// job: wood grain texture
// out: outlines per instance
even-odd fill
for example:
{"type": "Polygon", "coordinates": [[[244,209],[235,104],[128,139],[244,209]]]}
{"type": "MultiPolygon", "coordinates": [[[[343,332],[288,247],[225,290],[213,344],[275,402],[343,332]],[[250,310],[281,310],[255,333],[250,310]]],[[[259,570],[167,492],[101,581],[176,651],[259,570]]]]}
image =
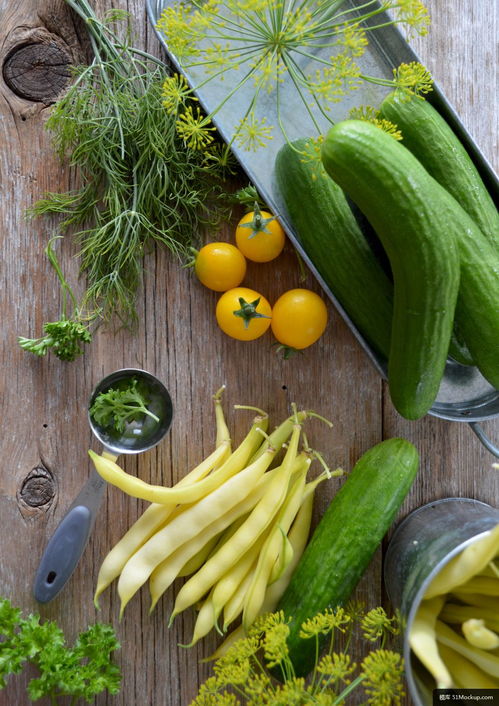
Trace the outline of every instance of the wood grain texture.
{"type": "MultiPolygon", "coordinates": [[[[92,600],[98,568],[104,556],[145,507],[110,487],[89,545],[73,577],[59,597],[48,605],[37,606],[32,596],[32,581],[44,546],[89,473],[88,447],[98,448],[86,424],[86,404],[92,389],[102,376],[120,367],[141,366],[162,378],[171,393],[176,415],[167,440],[148,454],[123,461],[126,470],[152,482],[172,484],[209,452],[215,443],[211,395],[223,383],[227,384],[225,407],[234,438],[242,438],[252,414],[231,409],[234,403],[265,406],[275,424],[288,412],[290,401],[315,409],[335,422],[332,431],[315,420],[309,427],[311,443],[323,452],[331,465],[349,468],[364,451],[381,439],[400,434],[416,443],[423,459],[418,480],[400,514],[437,497],[460,495],[497,503],[499,478],[491,469],[492,457],[482,448],[466,424],[444,422],[428,417],[416,423],[405,422],[394,412],[384,384],[332,306],[327,334],[302,356],[283,361],[272,352],[270,335],[250,345],[231,340],[218,332],[212,319],[217,295],[206,290],[162,250],[147,256],[138,306],[141,325],[138,333],[99,331],[87,355],[68,365],[52,357],[38,360],[17,348],[17,335],[38,336],[44,321],[59,317],[59,291],[43,250],[56,225],[55,220],[28,221],[24,211],[46,191],[66,190],[75,183],[75,173],[55,157],[44,124],[51,106],[17,97],[0,78],[0,236],[3,242],[0,269],[0,308],[3,324],[0,385],[2,419],[0,489],[0,592],[25,610],[39,610],[44,617],[58,619],[70,639],[95,619],[112,621],[123,645],[119,655],[124,677],[122,693],[114,698],[98,697],[94,703],[121,706],[187,706],[210,669],[198,661],[210,653],[218,641],[212,636],[188,652],[176,645],[189,641],[194,623],[192,611],[176,619],[172,628],[166,628],[175,593],[171,589],[149,617],[147,589],[131,601],[122,623],[118,622],[118,601],[114,587],[102,596],[100,613],[95,611],[92,600]],[[42,467],[47,486],[38,496],[43,502],[27,508],[21,497],[28,476],[35,477],[42,467]]],[[[429,36],[412,42],[494,168],[499,171],[497,77],[498,0],[428,0],[433,21],[429,36]]],[[[42,2],[0,0],[0,57],[2,62],[13,46],[27,40],[50,36],[77,60],[85,54],[84,34],[60,0],[42,2]]],[[[293,251],[289,247],[276,265],[251,266],[246,280],[274,300],[284,290],[299,284],[320,291],[310,274],[303,284],[293,251]]],[[[154,53],[161,54],[141,0],[95,0],[98,15],[113,5],[129,9],[136,20],[137,43],[154,53]]],[[[380,550],[359,589],[359,595],[373,606],[383,599],[380,550]]],[[[0,706],[27,704],[25,675],[14,678],[0,696],[0,706]]],[[[78,264],[70,238],[59,245],[63,268],[72,283],[78,280],[78,264]]],[[[339,484],[332,480],[320,493],[315,518],[320,516],[339,484]]],[[[492,437],[499,438],[497,422],[485,424],[492,437]]],[[[221,237],[230,237],[232,224],[227,224],[221,237]]]]}

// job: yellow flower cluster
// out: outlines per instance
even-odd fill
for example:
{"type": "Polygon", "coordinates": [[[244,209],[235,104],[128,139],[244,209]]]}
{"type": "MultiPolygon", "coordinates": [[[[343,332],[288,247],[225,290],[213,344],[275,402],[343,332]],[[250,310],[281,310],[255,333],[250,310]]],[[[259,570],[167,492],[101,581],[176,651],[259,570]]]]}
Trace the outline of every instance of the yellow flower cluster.
{"type": "Polygon", "coordinates": [[[368,705],[375,706],[398,706],[403,696],[403,660],[400,654],[382,647],[368,652],[359,665],[353,662],[347,652],[333,650],[335,631],[347,632],[347,643],[350,638],[355,624],[359,625],[364,638],[370,641],[385,637],[385,633],[394,634],[398,625],[398,618],[388,618],[383,608],[376,608],[366,613],[356,603],[346,607],[323,611],[303,624],[301,638],[306,639],[327,635],[331,636],[330,649],[321,657],[317,657],[314,670],[307,679],[296,677],[289,656],[286,642],[289,633],[287,620],[282,612],[260,616],[250,628],[247,636],[237,641],[214,663],[214,674],[201,687],[191,706],[287,706],[313,704],[317,706],[336,706],[347,703],[346,696],[357,688],[362,688],[368,705]],[[283,675],[278,681],[275,677],[276,670],[283,675]]]}
{"type": "MultiPolygon", "coordinates": [[[[194,92],[214,80],[222,82],[229,76],[227,94],[203,121],[194,110],[178,118],[179,131],[189,146],[199,150],[211,143],[212,137],[207,127],[209,120],[239,93],[244,97],[245,111],[232,135],[231,144],[235,141],[250,152],[265,146],[270,138],[271,127],[259,117],[257,109],[261,92],[274,93],[278,123],[286,138],[287,115],[283,114],[280,98],[280,87],[285,81],[287,89],[296,91],[319,135],[321,131],[313,111],[317,111],[332,123],[328,115],[331,104],[339,101],[365,81],[394,85],[416,86],[418,94],[425,91],[425,79],[409,69],[397,75],[391,83],[364,75],[356,61],[366,51],[368,33],[386,25],[399,23],[422,34],[426,33],[429,21],[427,10],[420,0],[386,0],[380,4],[370,0],[363,4],[361,16],[346,8],[342,0],[303,0],[299,3],[281,0],[188,0],[166,7],[157,25],[164,35],[170,49],[186,72],[203,70],[207,75],[193,88],[194,92]],[[390,10],[392,19],[387,20],[383,13],[390,10]],[[364,20],[370,21],[368,30],[361,25],[364,20]]],[[[178,104],[178,84],[166,81],[164,90],[166,108],[171,109],[178,104]]]]}

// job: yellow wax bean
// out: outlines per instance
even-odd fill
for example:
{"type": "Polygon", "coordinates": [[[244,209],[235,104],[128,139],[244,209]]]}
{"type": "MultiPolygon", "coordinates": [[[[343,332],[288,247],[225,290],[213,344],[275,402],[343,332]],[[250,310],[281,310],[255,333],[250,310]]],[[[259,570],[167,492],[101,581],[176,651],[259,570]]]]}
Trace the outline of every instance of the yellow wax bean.
{"type": "Polygon", "coordinates": [[[204,543],[200,550],[189,559],[187,561],[177,574],[179,578],[188,576],[196,572],[208,558],[220,539],[221,533],[219,533],[204,543]]]}
{"type": "Polygon", "coordinates": [[[292,560],[293,556],[293,549],[287,535],[282,534],[281,539],[281,546],[278,553],[270,574],[267,587],[280,578],[286,568],[292,560]]]}
{"type": "MultiPolygon", "coordinates": [[[[201,481],[184,487],[168,487],[148,484],[140,479],[127,473],[111,460],[99,455],[92,451],[88,451],[98,473],[109,483],[118,487],[124,492],[132,496],[157,503],[191,503],[207,495],[244,467],[256,448],[261,444],[261,430],[265,431],[269,418],[259,416],[255,418],[249,433],[240,445],[218,469],[201,481]]],[[[221,448],[226,442],[222,442],[221,448]]]]}
{"type": "Polygon", "coordinates": [[[492,561],[477,575],[483,576],[494,577],[499,578],[499,569],[497,565],[494,561],[492,561]]]}
{"type": "MultiPolygon", "coordinates": [[[[291,560],[284,568],[282,573],[272,584],[267,587],[262,612],[273,612],[288,585],[292,574],[302,555],[308,540],[312,518],[315,488],[328,476],[324,475],[306,484],[300,508],[289,532],[288,539],[291,549],[291,560]]],[[[229,625],[239,616],[243,609],[244,599],[252,579],[252,575],[256,567],[256,560],[234,593],[224,607],[224,621],[223,630],[226,631],[229,625]]]]}
{"type": "Polygon", "coordinates": [[[308,540],[314,496],[316,488],[319,484],[333,475],[328,472],[322,474],[312,481],[306,483],[301,501],[299,511],[301,511],[306,500],[310,495],[310,508],[308,520],[302,520],[302,531],[305,535],[301,541],[294,537],[299,528],[297,527],[298,519],[295,519],[286,539],[286,544],[283,543],[283,550],[287,555],[279,558],[272,570],[269,580],[269,586],[280,579],[291,562],[296,566],[297,562],[295,555],[298,545],[300,557],[308,540]]]}
{"type": "Polygon", "coordinates": [[[437,619],[436,626],[436,633],[438,642],[447,646],[453,649],[472,662],[482,670],[496,679],[499,678],[499,657],[488,652],[472,646],[468,644],[466,640],[441,621],[437,619]]]}
{"type": "MultiPolygon", "coordinates": [[[[99,571],[94,599],[94,603],[98,608],[98,598],[102,593],[119,575],[129,558],[161,527],[165,524],[176,506],[175,504],[162,504],[152,503],[110,551],[103,560],[99,571]]],[[[197,482],[206,476],[221,461],[226,458],[230,448],[227,443],[222,443],[195,468],[177,483],[175,487],[180,487],[197,482]]]]}
{"type": "Polygon", "coordinates": [[[499,682],[481,670],[474,664],[454,650],[440,643],[439,650],[443,659],[449,670],[455,685],[459,688],[474,689],[495,689],[499,688],[499,682]]]}
{"type": "Polygon", "coordinates": [[[297,449],[299,441],[301,428],[299,424],[295,424],[288,447],[278,474],[273,478],[265,494],[253,510],[246,521],[233,536],[204,565],[198,572],[187,581],[178,593],[172,615],[170,619],[170,624],[176,615],[195,603],[203,597],[219,579],[258,538],[267,528],[287,495],[289,481],[294,469],[297,458],[301,458],[301,463],[307,463],[307,457],[304,453],[297,457],[297,449]]]}
{"type": "MultiPolygon", "coordinates": [[[[259,459],[236,475],[231,477],[213,491],[186,510],[151,537],[128,561],[122,571],[118,583],[118,590],[121,600],[121,615],[126,604],[149,577],[153,570],[179,547],[203,531],[218,517],[225,513],[250,494],[258,480],[269,466],[276,454],[276,450],[270,447],[259,459]]],[[[177,569],[179,570],[185,562],[184,560],[177,569]]]]}
{"type": "Polygon", "coordinates": [[[215,627],[217,619],[214,609],[211,592],[201,606],[197,616],[191,641],[186,647],[191,647],[210,632],[215,627]]]}
{"type": "Polygon", "coordinates": [[[459,591],[455,591],[450,595],[468,605],[475,606],[481,608],[485,608],[489,610],[494,611],[499,615],[499,597],[487,596],[481,595],[477,593],[460,593],[459,591]]]}
{"type": "Polygon", "coordinates": [[[245,637],[245,632],[243,627],[244,626],[240,625],[232,631],[225,639],[223,643],[217,648],[215,652],[208,657],[199,661],[206,662],[216,660],[225,655],[232,646],[239,640],[245,637]]]}
{"type": "Polygon", "coordinates": [[[182,545],[174,552],[162,561],[151,573],[149,580],[149,585],[152,603],[150,608],[151,612],[161,596],[173,582],[177,578],[181,576],[181,562],[185,562],[197,552],[215,535],[218,540],[212,550],[213,553],[236,532],[239,527],[245,520],[250,512],[263,495],[273,476],[278,472],[278,468],[274,468],[263,475],[256,484],[254,489],[239,503],[232,509],[218,517],[201,533],[182,545]]]}
{"type": "Polygon", "coordinates": [[[229,625],[237,619],[242,613],[246,593],[251,583],[254,570],[256,569],[257,557],[255,557],[253,562],[232,595],[227,601],[223,609],[223,614],[224,618],[222,631],[226,632],[229,625]]]}
{"type": "Polygon", "coordinates": [[[438,615],[443,605],[444,599],[440,597],[422,601],[418,609],[409,633],[409,642],[411,649],[435,680],[438,689],[452,688],[452,678],[440,655],[438,648],[435,628],[438,615]]]}
{"type": "Polygon", "coordinates": [[[475,594],[479,594],[487,596],[499,596],[499,578],[475,576],[459,586],[459,592],[462,594],[470,593],[475,594]]]}
{"type": "Polygon", "coordinates": [[[225,388],[225,384],[217,391],[213,397],[215,408],[216,430],[216,445],[217,447],[227,440],[230,446],[231,438],[230,433],[226,422],[221,401],[222,394],[225,388]]]}
{"type": "Polygon", "coordinates": [[[473,646],[485,650],[492,650],[499,647],[499,635],[486,627],[484,621],[480,619],[472,618],[462,623],[461,628],[465,639],[473,646]]]}
{"type": "Polygon", "coordinates": [[[202,532],[183,544],[156,567],[151,573],[149,583],[151,601],[150,612],[152,612],[160,597],[180,574],[181,569],[189,558],[195,555],[213,535],[221,542],[227,533],[223,531],[229,529],[229,537],[234,525],[236,528],[264,493],[268,479],[265,475],[257,484],[254,490],[242,501],[227,512],[218,517],[202,532]]]}
{"type": "Polygon", "coordinates": [[[267,587],[263,604],[260,613],[273,612],[286,589],[293,573],[303,553],[308,541],[313,513],[314,493],[319,481],[314,481],[307,484],[300,508],[293,523],[289,532],[288,537],[292,550],[292,559],[279,578],[267,587]]]}
{"type": "Polygon", "coordinates": [[[493,610],[489,608],[470,605],[462,605],[446,602],[440,614],[440,619],[446,623],[460,624],[463,622],[474,618],[483,620],[488,628],[495,631],[499,631],[499,606],[493,610]]]}
{"type": "Polygon", "coordinates": [[[303,410],[300,410],[286,419],[277,427],[271,433],[266,441],[261,444],[251,459],[251,462],[260,456],[264,451],[267,444],[269,444],[280,449],[289,438],[293,430],[295,423],[301,424],[307,417],[311,413],[303,410]]]}
{"type": "Polygon", "coordinates": [[[214,586],[212,590],[212,602],[216,618],[217,619],[227,602],[233,597],[247,575],[250,574],[256,565],[258,559],[258,555],[263,545],[266,538],[266,533],[263,533],[260,537],[220,579],[214,586]]]}
{"type": "Polygon", "coordinates": [[[425,594],[425,598],[430,598],[434,596],[449,593],[464,584],[476,574],[483,570],[499,551],[499,523],[483,537],[469,545],[458,555],[449,561],[433,580],[425,594]]]}
{"type": "MultiPolygon", "coordinates": [[[[261,608],[261,613],[273,612],[276,608],[290,581],[292,575],[303,553],[308,541],[313,513],[314,495],[318,482],[313,481],[307,484],[301,506],[289,533],[288,538],[293,550],[293,558],[279,579],[269,586],[265,594],[264,602],[261,608]]],[[[233,605],[234,597],[227,604],[224,609],[224,630],[232,623],[242,610],[246,587],[242,587],[239,606],[233,605]]],[[[225,641],[209,659],[216,659],[224,654],[234,641],[245,634],[242,624],[229,634],[225,641]]],[[[247,586],[251,580],[251,575],[247,575],[247,586]]]]}
{"type": "Polygon", "coordinates": [[[247,631],[259,613],[264,601],[265,594],[272,570],[278,558],[283,542],[283,534],[286,536],[300,506],[304,491],[307,469],[306,467],[292,485],[285,500],[276,516],[267,539],[258,558],[258,563],[244,601],[243,614],[243,626],[247,631]]]}

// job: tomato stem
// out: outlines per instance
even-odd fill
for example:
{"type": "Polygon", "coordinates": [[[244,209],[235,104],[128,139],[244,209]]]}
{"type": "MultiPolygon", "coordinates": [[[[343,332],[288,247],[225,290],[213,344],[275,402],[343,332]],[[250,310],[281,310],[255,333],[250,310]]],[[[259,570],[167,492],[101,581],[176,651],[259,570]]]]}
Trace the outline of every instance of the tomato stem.
{"type": "Polygon", "coordinates": [[[275,220],[275,216],[271,216],[267,218],[264,218],[260,209],[258,202],[255,201],[253,211],[253,219],[247,223],[240,225],[241,228],[247,228],[251,229],[251,232],[247,239],[250,239],[256,236],[259,232],[263,232],[268,234],[272,234],[267,228],[267,224],[275,220]]]}
{"type": "Polygon", "coordinates": [[[247,302],[242,296],[238,300],[241,308],[237,310],[233,311],[233,314],[242,318],[244,322],[244,327],[247,329],[252,318],[272,318],[268,316],[258,312],[257,308],[260,302],[260,296],[252,302],[247,302]]]}

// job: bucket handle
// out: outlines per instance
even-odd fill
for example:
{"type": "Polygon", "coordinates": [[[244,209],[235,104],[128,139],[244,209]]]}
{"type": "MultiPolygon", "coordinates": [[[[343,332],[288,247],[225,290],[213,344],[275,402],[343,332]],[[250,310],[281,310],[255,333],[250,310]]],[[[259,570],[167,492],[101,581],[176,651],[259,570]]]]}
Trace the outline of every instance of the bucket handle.
{"type": "Polygon", "coordinates": [[[499,447],[493,444],[484,431],[481,425],[477,422],[469,422],[469,426],[487,450],[497,458],[499,458],[499,447]]]}

